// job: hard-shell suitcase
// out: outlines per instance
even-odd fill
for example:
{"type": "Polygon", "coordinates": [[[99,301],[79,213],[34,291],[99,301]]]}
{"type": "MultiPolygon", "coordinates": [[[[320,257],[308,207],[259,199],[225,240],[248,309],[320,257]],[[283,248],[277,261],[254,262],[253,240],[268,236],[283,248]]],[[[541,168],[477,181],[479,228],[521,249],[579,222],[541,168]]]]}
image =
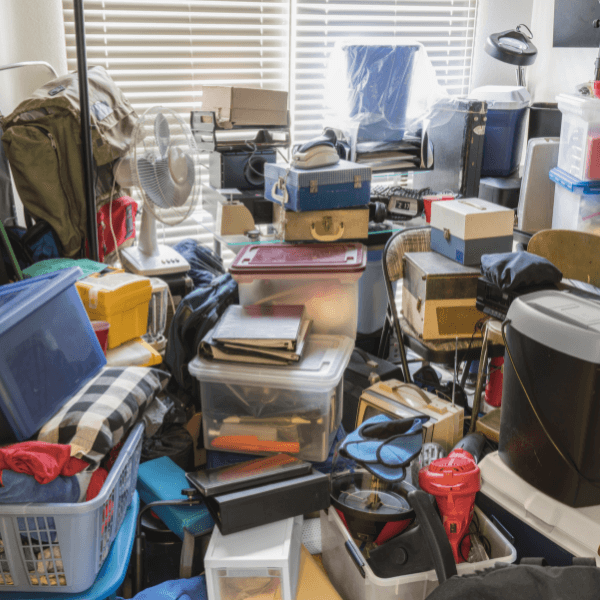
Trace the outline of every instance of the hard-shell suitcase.
{"type": "Polygon", "coordinates": [[[405,253],[402,304],[402,313],[422,339],[442,339],[469,338],[474,334],[476,322],[486,316],[476,309],[477,284],[480,273],[478,269],[466,267],[435,252],[405,253]]]}
{"type": "Polygon", "coordinates": [[[300,241],[311,241],[330,242],[345,239],[359,240],[368,238],[369,214],[368,207],[345,209],[301,212],[286,210],[279,205],[273,204],[273,222],[279,231],[283,231],[283,238],[285,242],[300,241]]]}
{"type": "Polygon", "coordinates": [[[279,163],[274,164],[266,163],[264,169],[266,199],[284,206],[288,210],[299,212],[307,211],[357,207],[366,205],[370,202],[371,168],[340,159],[337,164],[315,169],[299,169],[279,163]]]}

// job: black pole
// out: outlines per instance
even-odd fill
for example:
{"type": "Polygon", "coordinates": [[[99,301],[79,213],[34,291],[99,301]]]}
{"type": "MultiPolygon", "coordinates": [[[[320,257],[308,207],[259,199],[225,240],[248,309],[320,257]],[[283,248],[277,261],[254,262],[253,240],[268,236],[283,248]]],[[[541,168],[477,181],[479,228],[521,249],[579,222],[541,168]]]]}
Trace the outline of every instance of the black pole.
{"type": "Polygon", "coordinates": [[[89,257],[96,262],[99,258],[96,216],[96,202],[94,184],[94,169],[90,119],[89,96],[87,73],[86,44],[85,37],[83,0],[74,0],[74,18],[76,38],[77,64],[80,99],[81,131],[82,154],[84,169],[84,181],[86,208],[86,223],[89,257]]]}

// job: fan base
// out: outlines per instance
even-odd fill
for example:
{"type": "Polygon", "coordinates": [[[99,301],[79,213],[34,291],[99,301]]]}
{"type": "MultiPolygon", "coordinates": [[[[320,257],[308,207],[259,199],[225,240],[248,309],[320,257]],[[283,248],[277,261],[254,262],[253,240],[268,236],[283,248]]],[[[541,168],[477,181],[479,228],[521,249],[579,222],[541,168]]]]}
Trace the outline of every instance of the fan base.
{"type": "Polygon", "coordinates": [[[122,262],[125,269],[136,274],[148,276],[156,276],[181,273],[187,272],[190,268],[189,263],[177,252],[168,246],[158,244],[156,253],[152,255],[148,255],[140,251],[139,246],[135,246],[124,249],[120,252],[122,262]]]}

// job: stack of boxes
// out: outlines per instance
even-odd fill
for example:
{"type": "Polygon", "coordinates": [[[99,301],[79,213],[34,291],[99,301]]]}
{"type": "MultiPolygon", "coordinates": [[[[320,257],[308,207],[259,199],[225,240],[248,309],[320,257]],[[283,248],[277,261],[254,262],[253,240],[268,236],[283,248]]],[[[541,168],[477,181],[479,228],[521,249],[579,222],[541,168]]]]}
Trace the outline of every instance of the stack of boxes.
{"type": "Polygon", "coordinates": [[[558,106],[562,114],[561,132],[557,167],[551,170],[550,179],[556,183],[552,224],[552,229],[567,229],[600,234],[600,99],[593,97],[565,94],[560,94],[558,98],[558,106]]]}
{"type": "MultiPolygon", "coordinates": [[[[275,222],[283,242],[247,245],[237,255],[229,271],[238,284],[240,305],[303,305],[311,323],[300,361],[286,367],[210,360],[198,355],[188,368],[200,383],[204,440],[209,465],[240,460],[243,455],[266,455],[281,451],[314,464],[326,462],[339,435],[342,414],[343,376],[351,357],[357,332],[359,281],[367,265],[367,250],[362,243],[368,236],[371,169],[341,160],[336,165],[315,169],[295,169],[279,164],[265,163],[265,198],[274,203],[275,222]]],[[[243,595],[268,599],[295,600],[302,590],[301,572],[312,558],[301,558],[302,515],[289,517],[291,500],[284,501],[287,492],[267,491],[266,487],[228,494],[231,498],[220,497],[215,529],[205,559],[209,600],[233,600],[243,595]],[[249,501],[260,492],[265,494],[261,512],[268,517],[252,519],[251,509],[226,512],[228,502],[249,501]]],[[[313,470],[311,489],[296,491],[303,504],[310,501],[313,510],[329,506],[328,477],[313,470]]],[[[338,597],[322,575],[332,597],[338,597]]]]}

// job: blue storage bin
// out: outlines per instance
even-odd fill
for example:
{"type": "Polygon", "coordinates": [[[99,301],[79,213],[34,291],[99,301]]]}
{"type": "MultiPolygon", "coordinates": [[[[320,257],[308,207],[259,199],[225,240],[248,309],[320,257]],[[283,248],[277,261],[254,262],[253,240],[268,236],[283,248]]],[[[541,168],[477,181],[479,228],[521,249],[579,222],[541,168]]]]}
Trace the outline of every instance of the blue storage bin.
{"type": "Polygon", "coordinates": [[[74,394],[107,363],[104,355],[74,284],[81,275],[81,269],[74,268],[55,272],[0,287],[0,443],[8,443],[27,439],[34,435],[65,403],[74,394]]]}
{"type": "Polygon", "coordinates": [[[416,53],[419,49],[420,45],[349,45],[342,48],[346,57],[348,85],[350,92],[350,119],[359,122],[358,141],[399,141],[403,139],[413,66],[416,53]]]}
{"type": "Polygon", "coordinates": [[[530,100],[530,95],[524,87],[499,86],[484,86],[472,91],[469,97],[487,102],[487,115],[481,173],[481,177],[507,177],[519,167],[524,143],[526,115],[530,100]]]}

